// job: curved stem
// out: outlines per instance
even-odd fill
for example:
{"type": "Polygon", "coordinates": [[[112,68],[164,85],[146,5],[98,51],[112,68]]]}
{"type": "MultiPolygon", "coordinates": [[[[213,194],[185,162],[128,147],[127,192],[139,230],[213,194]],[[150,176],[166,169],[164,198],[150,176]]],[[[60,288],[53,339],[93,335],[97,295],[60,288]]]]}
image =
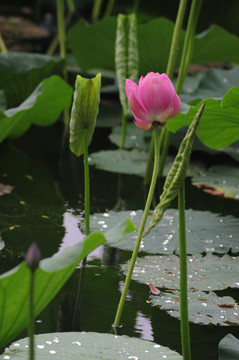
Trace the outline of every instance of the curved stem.
{"type": "Polygon", "coordinates": [[[180,324],[181,328],[181,339],[183,359],[186,360],[191,360],[190,339],[189,327],[188,312],[188,302],[187,279],[187,251],[186,236],[185,213],[185,187],[184,182],[178,194],[178,199],[179,221],[179,246],[180,268],[180,314],[181,320],[180,324]]]}
{"type": "MultiPolygon", "coordinates": [[[[170,50],[167,68],[166,71],[167,75],[171,78],[175,69],[175,65],[176,63],[179,46],[182,25],[184,18],[187,2],[187,0],[180,0],[177,16],[174,29],[170,50]]],[[[159,177],[161,177],[163,172],[166,157],[169,145],[170,134],[166,127],[163,131],[164,136],[168,138],[161,143],[165,144],[162,150],[162,157],[160,163],[159,177]]],[[[152,169],[152,165],[153,161],[152,159],[153,155],[153,151],[151,149],[153,149],[153,138],[151,141],[150,149],[148,156],[147,165],[144,181],[149,184],[149,178],[151,174],[150,170],[152,169]]]]}
{"type": "MultiPolygon", "coordinates": [[[[187,72],[191,59],[193,49],[195,33],[197,23],[202,3],[202,0],[193,0],[191,7],[188,21],[182,53],[178,77],[176,85],[176,93],[180,95],[187,72]]],[[[166,160],[166,156],[168,151],[170,139],[170,133],[166,128],[165,135],[161,161],[159,173],[159,177],[161,177],[163,172],[164,166],[166,160]]],[[[171,75],[172,68],[168,66],[167,70],[171,75]]],[[[169,65],[172,62],[169,58],[169,65]]],[[[176,24],[175,27],[176,29],[176,24]]]]}
{"type": "Polygon", "coordinates": [[[175,66],[179,49],[179,45],[181,33],[182,26],[185,14],[187,4],[187,0],[181,0],[179,6],[176,20],[174,30],[173,36],[171,44],[170,52],[167,66],[166,73],[169,77],[170,78],[171,78],[175,69],[175,66]]]}
{"type": "Polygon", "coordinates": [[[144,211],[139,229],[137,238],[133,252],[128,271],[125,281],[124,286],[118,306],[113,326],[115,329],[119,325],[126,297],[130,283],[133,271],[141,241],[145,225],[148,215],[153,196],[156,183],[158,174],[159,160],[159,144],[160,146],[159,137],[159,130],[157,124],[153,128],[154,144],[155,153],[154,160],[154,167],[152,176],[151,183],[144,211]]]}
{"type": "Polygon", "coordinates": [[[176,91],[178,94],[181,92],[184,81],[187,73],[188,67],[190,63],[192,55],[193,48],[196,28],[197,23],[202,3],[203,0],[193,0],[192,3],[191,7],[187,26],[184,43],[181,59],[179,70],[179,73],[176,86],[176,91]]]}

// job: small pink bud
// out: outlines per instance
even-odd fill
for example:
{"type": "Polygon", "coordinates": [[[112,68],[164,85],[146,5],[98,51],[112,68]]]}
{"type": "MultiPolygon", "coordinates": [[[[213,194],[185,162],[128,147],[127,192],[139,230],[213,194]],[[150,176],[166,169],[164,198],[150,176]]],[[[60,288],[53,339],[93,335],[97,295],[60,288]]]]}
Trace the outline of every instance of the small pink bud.
{"type": "Polygon", "coordinates": [[[158,122],[159,126],[161,127],[165,126],[167,120],[175,116],[180,111],[181,102],[170,79],[166,74],[162,74],[150,72],[145,77],[141,76],[138,86],[134,81],[126,78],[125,85],[126,93],[132,113],[135,119],[135,125],[144,130],[149,130],[154,122],[158,122]]]}
{"type": "Polygon", "coordinates": [[[40,251],[36,242],[33,242],[29,248],[26,254],[25,259],[28,266],[31,270],[33,272],[38,268],[40,260],[41,260],[41,255],[40,251]]]}

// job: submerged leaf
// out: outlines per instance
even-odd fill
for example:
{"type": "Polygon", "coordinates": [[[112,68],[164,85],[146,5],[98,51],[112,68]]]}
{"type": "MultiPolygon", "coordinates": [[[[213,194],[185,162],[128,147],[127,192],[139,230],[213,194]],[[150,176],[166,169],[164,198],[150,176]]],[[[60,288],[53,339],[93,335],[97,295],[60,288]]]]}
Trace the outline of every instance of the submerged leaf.
{"type": "MultiPolygon", "coordinates": [[[[228,296],[220,297],[213,292],[206,293],[201,291],[188,291],[188,311],[189,321],[198,324],[202,325],[239,326],[239,306],[234,299],[228,296]]],[[[158,307],[162,310],[166,310],[169,315],[174,317],[180,320],[180,296],[179,291],[176,290],[171,293],[160,292],[160,296],[151,296],[150,301],[151,304],[158,307]]]]}
{"type": "Polygon", "coordinates": [[[168,207],[171,202],[177,195],[185,179],[190,159],[191,152],[192,146],[197,128],[205,106],[205,103],[203,103],[194,118],[181,144],[174,162],[169,172],[164,185],[163,191],[160,197],[160,201],[158,205],[154,211],[153,217],[150,223],[147,227],[143,235],[146,236],[149,232],[161,219],[165,211],[168,207]]]}
{"type": "MultiPolygon", "coordinates": [[[[122,336],[117,336],[110,334],[88,332],[70,332],[64,333],[56,333],[35,335],[36,351],[36,356],[38,360],[45,360],[51,358],[55,358],[58,360],[86,360],[97,360],[101,359],[108,360],[118,360],[122,359],[141,360],[166,360],[182,360],[182,356],[173,350],[150,341],[133,338],[124,335],[122,336]]],[[[13,343],[10,347],[9,351],[4,352],[3,357],[4,359],[10,358],[14,360],[23,360],[27,358],[29,350],[28,347],[28,338],[26,338],[13,343]]]]}

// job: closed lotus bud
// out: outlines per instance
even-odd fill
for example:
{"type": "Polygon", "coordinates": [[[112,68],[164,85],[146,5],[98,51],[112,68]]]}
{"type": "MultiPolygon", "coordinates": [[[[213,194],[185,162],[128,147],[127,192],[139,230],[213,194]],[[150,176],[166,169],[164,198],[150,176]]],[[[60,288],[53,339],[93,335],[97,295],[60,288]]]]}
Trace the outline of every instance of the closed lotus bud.
{"type": "Polygon", "coordinates": [[[25,259],[28,266],[31,270],[33,272],[38,268],[40,260],[41,260],[41,254],[39,249],[37,243],[33,242],[29,248],[26,254],[25,259]]]}
{"type": "Polygon", "coordinates": [[[166,74],[162,74],[150,72],[145,77],[141,76],[138,86],[134,81],[126,78],[125,85],[126,93],[132,113],[134,117],[136,126],[137,126],[143,130],[147,130],[152,127],[152,123],[157,122],[160,127],[165,126],[167,120],[175,116],[180,111],[181,102],[170,79],[166,74]]]}
{"type": "Polygon", "coordinates": [[[101,75],[99,72],[95,77],[91,79],[87,79],[77,75],[75,86],[74,98],[72,107],[70,123],[70,148],[73,153],[78,156],[83,154],[85,150],[85,146],[89,146],[94,132],[96,121],[99,109],[100,93],[101,81],[101,75]]]}

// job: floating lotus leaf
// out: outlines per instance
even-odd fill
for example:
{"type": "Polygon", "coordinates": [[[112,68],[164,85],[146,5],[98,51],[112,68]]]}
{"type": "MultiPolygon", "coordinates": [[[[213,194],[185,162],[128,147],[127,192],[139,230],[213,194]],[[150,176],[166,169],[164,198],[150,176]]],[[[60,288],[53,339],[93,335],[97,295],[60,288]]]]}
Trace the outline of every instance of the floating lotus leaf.
{"type": "MultiPolygon", "coordinates": [[[[235,288],[239,288],[239,279],[238,275],[239,259],[238,257],[232,257],[226,254],[222,257],[210,254],[204,257],[200,254],[196,255],[188,256],[188,289],[193,291],[198,290],[210,291],[213,290],[221,290],[230,287],[235,288]]],[[[179,257],[175,255],[168,256],[147,256],[143,258],[138,258],[134,270],[132,278],[146,284],[151,283],[158,288],[179,289],[180,272],[179,269],[179,257]]],[[[122,267],[122,271],[126,274],[128,270],[128,264],[124,264],[122,267]]]]}
{"type": "MultiPolygon", "coordinates": [[[[235,300],[228,296],[220,297],[213,292],[206,293],[201,291],[190,291],[188,294],[188,305],[189,321],[197,324],[204,325],[236,326],[239,326],[239,307],[235,300]]],[[[179,291],[175,291],[171,293],[165,293],[161,292],[159,296],[151,296],[150,303],[154,306],[156,306],[163,310],[165,310],[172,316],[176,318],[180,319],[180,298],[179,291]]]]}
{"type": "Polygon", "coordinates": [[[215,165],[210,168],[209,171],[203,173],[199,175],[199,174],[193,177],[192,183],[198,187],[202,187],[205,192],[209,192],[213,195],[216,195],[238,199],[239,199],[239,184],[238,180],[239,176],[239,168],[227,165],[215,165]]]}
{"type": "MultiPolygon", "coordinates": [[[[118,150],[104,150],[94,153],[90,154],[90,164],[95,165],[98,169],[116,173],[131,174],[141,176],[145,175],[146,168],[146,164],[148,156],[146,152],[138,150],[139,145],[142,140],[137,141],[137,135],[129,135],[129,137],[126,137],[126,143],[128,147],[130,143],[136,145],[136,148],[132,150],[116,149],[118,150]]],[[[189,165],[188,173],[189,177],[200,173],[202,169],[202,165],[193,163],[189,165]]],[[[164,175],[168,175],[167,174],[174,160],[173,156],[168,156],[166,161],[166,165],[164,169],[164,175]]]]}
{"type": "Polygon", "coordinates": [[[140,151],[136,149],[131,151],[121,149],[117,150],[103,150],[96,153],[90,154],[90,164],[95,165],[99,169],[118,173],[139,175],[140,176],[144,176],[145,171],[146,167],[147,155],[145,152],[140,151]]]}
{"type": "MultiPolygon", "coordinates": [[[[107,334],[90,332],[89,333],[83,332],[70,332],[66,333],[55,333],[36,335],[35,337],[36,351],[36,358],[39,360],[53,359],[62,360],[68,359],[69,360],[97,360],[101,359],[108,360],[128,359],[135,360],[154,360],[156,359],[161,360],[165,359],[170,360],[181,360],[182,356],[174,351],[153,342],[125,336],[116,336],[111,334],[107,334]]],[[[27,338],[25,338],[12,344],[9,351],[8,351],[3,354],[3,358],[16,360],[27,359],[29,351],[27,338]]]]}
{"type": "MultiPolygon", "coordinates": [[[[133,122],[127,124],[126,137],[125,142],[125,146],[124,144],[125,149],[129,149],[136,148],[142,150],[148,151],[149,149],[150,140],[150,136],[145,137],[145,132],[135,126],[134,122],[132,121],[133,122]]],[[[112,132],[109,137],[109,138],[114,145],[120,146],[122,127],[118,126],[113,128],[112,132]]]]}
{"type": "Polygon", "coordinates": [[[230,334],[228,334],[220,341],[218,349],[219,355],[219,360],[238,360],[239,356],[239,340],[232,335],[230,334]]]}
{"type": "MultiPolygon", "coordinates": [[[[186,210],[187,244],[187,250],[188,254],[194,254],[206,252],[212,252],[222,254],[226,253],[230,250],[234,253],[239,253],[239,224],[238,219],[232,216],[227,216],[223,217],[213,213],[205,211],[197,211],[191,209],[186,210]]],[[[142,241],[139,251],[154,254],[169,254],[178,253],[178,211],[174,209],[169,209],[165,212],[161,221],[150,232],[142,241]]],[[[97,213],[91,216],[91,223],[92,231],[105,231],[124,219],[129,218],[133,221],[135,225],[139,227],[143,212],[141,209],[136,211],[124,211],[118,212],[110,211],[106,213],[97,213]]],[[[115,247],[126,250],[133,250],[137,235],[136,231],[126,235],[121,242],[112,244],[115,247]]],[[[146,224],[146,227],[150,221],[150,217],[146,224]]]]}

